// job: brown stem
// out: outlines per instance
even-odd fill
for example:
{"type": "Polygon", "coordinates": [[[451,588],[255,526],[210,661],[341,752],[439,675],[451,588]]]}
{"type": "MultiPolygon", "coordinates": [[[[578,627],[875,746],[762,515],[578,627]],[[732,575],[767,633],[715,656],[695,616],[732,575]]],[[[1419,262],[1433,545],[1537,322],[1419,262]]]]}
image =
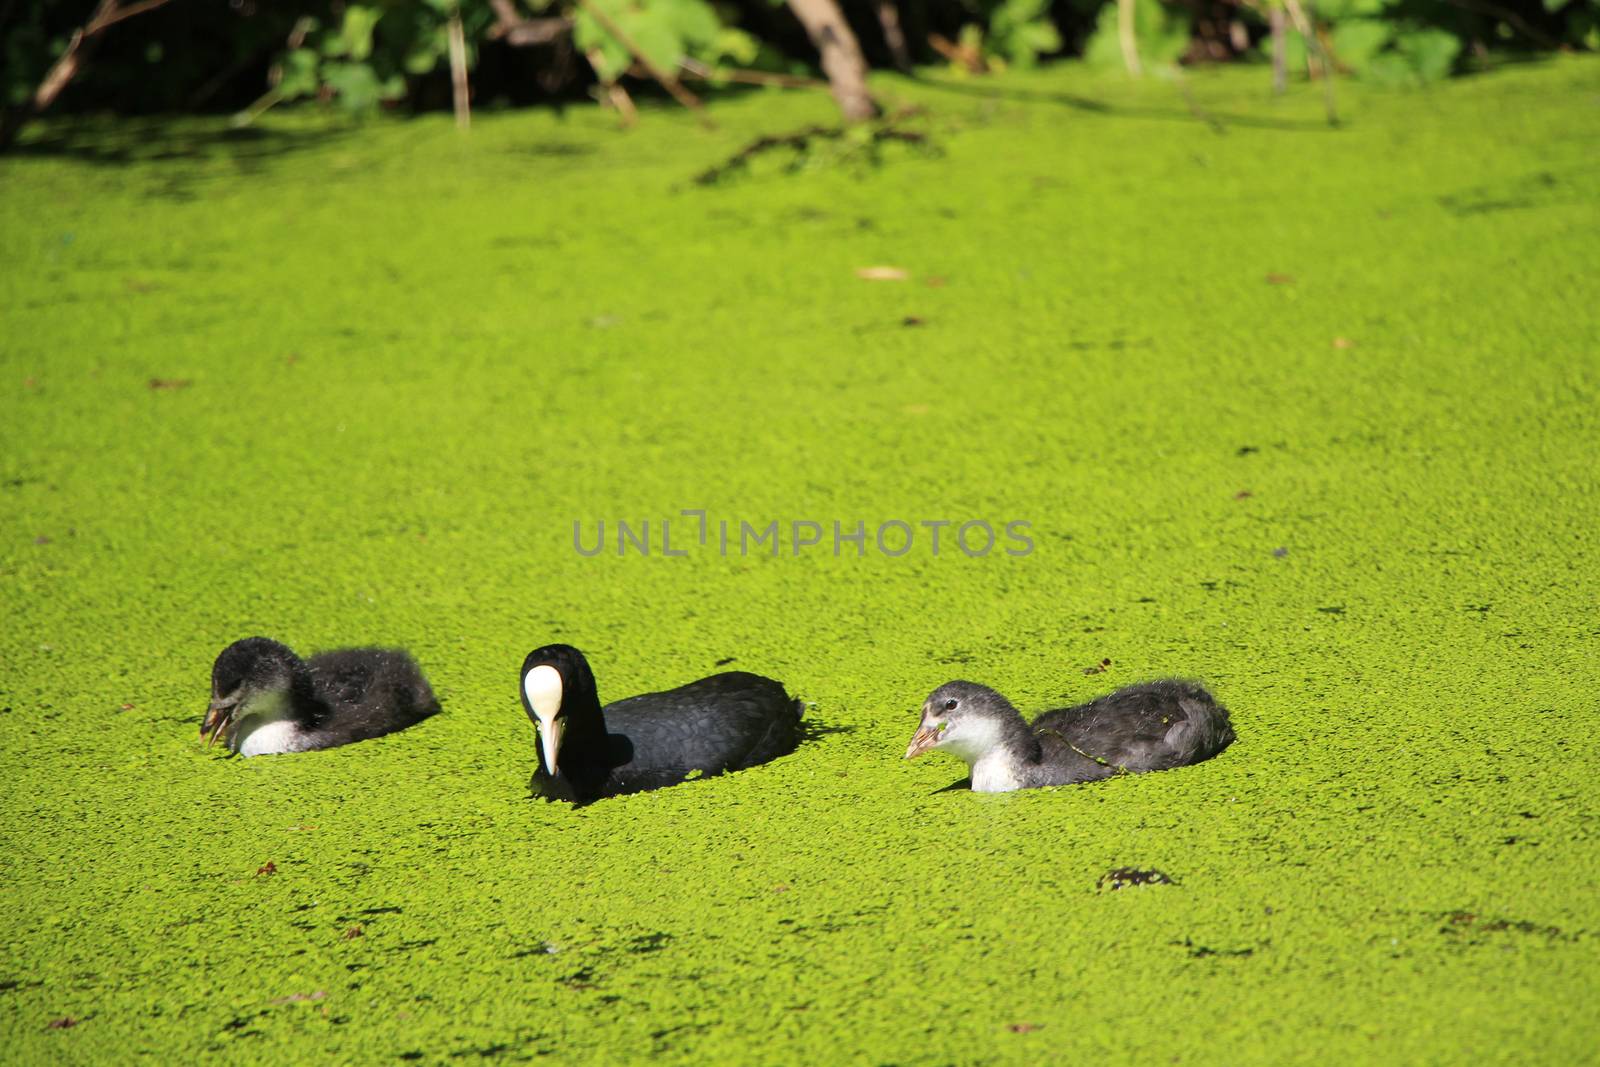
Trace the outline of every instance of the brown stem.
{"type": "Polygon", "coordinates": [[[1313,56],[1323,82],[1326,118],[1331,127],[1339,124],[1334,94],[1334,67],[1316,31],[1299,0],[1283,0],[1297,31],[1304,38],[1308,54],[1308,67],[1313,56]]]}
{"type": "Polygon", "coordinates": [[[104,30],[127,18],[161,7],[171,0],[141,0],[124,8],[119,6],[118,0],[101,0],[89,20],[70,37],[66,48],[49,69],[28,101],[10,110],[0,121],[0,153],[9,149],[26,123],[49,107],[83,67],[97,45],[104,30]]]}
{"type": "Polygon", "coordinates": [[[1118,0],[1118,33],[1121,52],[1127,72],[1135,77],[1142,76],[1142,65],[1138,54],[1135,23],[1135,0],[1118,0]]]}
{"type": "Polygon", "coordinates": [[[637,111],[627,91],[613,79],[606,78],[602,73],[604,66],[604,60],[598,49],[591,49],[586,52],[586,57],[600,80],[606,101],[618,111],[622,127],[632,127],[637,122],[637,111]]]}
{"type": "Polygon", "coordinates": [[[115,2],[109,5],[113,10],[102,13],[108,5],[102,3],[101,8],[84,30],[86,36],[98,34],[116,23],[162,6],[170,0],[140,0],[142,1],[120,9],[115,2]]]}
{"type": "Polygon", "coordinates": [[[470,88],[468,77],[464,29],[458,7],[453,9],[447,25],[447,38],[452,84],[453,105],[457,128],[463,130],[470,128],[470,88]]]}
{"type": "Polygon", "coordinates": [[[804,28],[818,53],[834,97],[847,121],[864,121],[876,116],[879,111],[866,86],[866,65],[857,40],[834,0],[787,0],[788,5],[804,28]]]}
{"type": "Polygon", "coordinates": [[[596,19],[607,33],[624,46],[649,75],[681,104],[699,114],[703,125],[713,125],[704,113],[703,104],[698,97],[685,88],[675,75],[658,67],[622,29],[602,9],[586,0],[579,0],[583,9],[596,19]]]}
{"type": "Polygon", "coordinates": [[[928,42],[931,47],[952,64],[961,68],[972,74],[980,74],[987,73],[988,69],[980,51],[966,44],[957,44],[937,33],[929,34],[928,42]]]}
{"type": "Polygon", "coordinates": [[[1269,22],[1272,46],[1273,91],[1278,94],[1285,92],[1287,81],[1286,58],[1286,18],[1282,7],[1274,6],[1269,11],[1269,22]]]}
{"type": "Polygon", "coordinates": [[[901,28],[898,6],[894,0],[877,0],[876,11],[886,44],[897,69],[903,73],[911,73],[912,66],[904,34],[901,28]]]}
{"type": "Polygon", "coordinates": [[[680,61],[683,76],[703,81],[740,83],[787,88],[828,88],[828,82],[813,78],[775,73],[722,67],[713,68],[699,61],[686,57],[680,61]]]}
{"type": "Polygon", "coordinates": [[[490,6],[496,16],[496,24],[489,29],[487,36],[491,39],[502,39],[509,45],[521,47],[550,43],[571,32],[572,24],[570,18],[558,17],[530,19],[523,17],[510,0],[490,0],[490,6]]]}

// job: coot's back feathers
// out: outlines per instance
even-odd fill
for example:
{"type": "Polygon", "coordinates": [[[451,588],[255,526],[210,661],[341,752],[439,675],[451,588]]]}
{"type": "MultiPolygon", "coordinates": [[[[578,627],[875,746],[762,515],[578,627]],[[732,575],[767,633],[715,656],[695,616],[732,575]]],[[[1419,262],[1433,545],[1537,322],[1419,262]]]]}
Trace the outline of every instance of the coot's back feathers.
{"type": "Polygon", "coordinates": [[[523,704],[537,732],[556,739],[555,773],[551,774],[542,742],[532,783],[535,793],[583,804],[604,797],[639,792],[753,767],[794,750],[800,739],[801,706],[778,681],[741,671],[721,673],[666,691],[629,697],[601,708],[591,669],[582,653],[568,645],[551,645],[532,651],[523,664],[523,704]],[[535,707],[528,692],[534,673],[549,668],[561,677],[558,686],[547,673],[537,686],[544,709],[535,707]],[[553,699],[559,700],[559,715],[548,704],[553,699]]]}
{"type": "Polygon", "coordinates": [[[626,769],[698,769],[707,775],[756,766],[793,750],[799,739],[800,707],[777,681],[746,672],[725,672],[668,691],[623,699],[606,706],[603,711],[609,732],[629,737],[633,748],[626,769]]]}

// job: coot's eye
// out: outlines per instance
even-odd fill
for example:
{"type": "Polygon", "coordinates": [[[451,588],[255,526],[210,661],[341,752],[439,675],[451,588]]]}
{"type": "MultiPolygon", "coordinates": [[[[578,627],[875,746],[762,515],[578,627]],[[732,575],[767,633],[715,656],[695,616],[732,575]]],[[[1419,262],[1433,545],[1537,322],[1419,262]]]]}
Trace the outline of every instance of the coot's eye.
{"type": "Polygon", "coordinates": [[[952,697],[946,701],[944,705],[944,710],[948,711],[953,710],[957,707],[958,701],[952,697]]]}

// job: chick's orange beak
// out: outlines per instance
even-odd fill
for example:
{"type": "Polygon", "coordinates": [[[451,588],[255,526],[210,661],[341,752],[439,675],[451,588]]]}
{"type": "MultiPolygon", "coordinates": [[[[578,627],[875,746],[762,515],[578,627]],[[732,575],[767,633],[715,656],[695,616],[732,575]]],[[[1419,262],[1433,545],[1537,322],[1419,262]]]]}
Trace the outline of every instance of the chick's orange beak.
{"type": "Polygon", "coordinates": [[[201,736],[207,738],[207,748],[212,747],[220,734],[227,728],[231,719],[231,707],[220,707],[212,703],[207,709],[200,728],[201,736]]]}
{"type": "Polygon", "coordinates": [[[938,744],[941,732],[938,728],[930,726],[924,722],[915,732],[905,753],[905,759],[912,759],[928,751],[938,744]]]}

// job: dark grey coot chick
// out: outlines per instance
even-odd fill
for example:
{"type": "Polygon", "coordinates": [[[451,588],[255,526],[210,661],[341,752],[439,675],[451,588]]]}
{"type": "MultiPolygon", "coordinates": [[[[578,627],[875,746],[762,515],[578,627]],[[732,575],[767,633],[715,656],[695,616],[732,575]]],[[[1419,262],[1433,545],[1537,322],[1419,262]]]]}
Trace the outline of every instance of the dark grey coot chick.
{"type": "Polygon", "coordinates": [[[800,741],[802,705],[777,681],[747,672],[723,672],[665,692],[638,695],[601,707],[592,670],[582,653],[570,645],[554,644],[530,651],[521,669],[521,700],[539,738],[538,765],[531,783],[534,793],[583,805],[603,797],[646,791],[680,783],[691,777],[708,777],[759,765],[792,751],[800,741]]]}
{"type": "Polygon", "coordinates": [[[400,649],[362,648],[331,651],[302,660],[285,645],[261,636],[231,643],[217,658],[213,667],[211,700],[199,729],[210,745],[225,733],[225,744],[233,753],[250,756],[323,749],[381,736],[407,727],[441,710],[415,659],[400,649]]]}
{"type": "Polygon", "coordinates": [[[973,791],[992,792],[1093,781],[1117,774],[1164,770],[1200,762],[1222,752],[1235,738],[1227,712],[1201,684],[1179,680],[1159,680],[1126,687],[1081,706],[1044,712],[1030,725],[1003,695],[987,687],[967,681],[952,681],[937,688],[924,702],[920,723],[906,751],[907,760],[934,749],[951,753],[969,764],[973,791]]]}

